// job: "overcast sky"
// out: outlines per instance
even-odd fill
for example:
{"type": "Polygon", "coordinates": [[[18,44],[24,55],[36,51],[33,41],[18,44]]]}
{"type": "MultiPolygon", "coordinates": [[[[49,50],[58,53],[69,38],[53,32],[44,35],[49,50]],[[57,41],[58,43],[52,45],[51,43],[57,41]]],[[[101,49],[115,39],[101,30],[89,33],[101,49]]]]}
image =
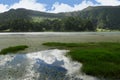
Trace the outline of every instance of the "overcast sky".
{"type": "Polygon", "coordinates": [[[24,8],[34,10],[46,12],[50,12],[54,13],[65,12],[74,11],[81,10],[89,6],[116,6],[120,5],[120,0],[0,0],[0,13],[7,11],[10,9],[24,8]]]}

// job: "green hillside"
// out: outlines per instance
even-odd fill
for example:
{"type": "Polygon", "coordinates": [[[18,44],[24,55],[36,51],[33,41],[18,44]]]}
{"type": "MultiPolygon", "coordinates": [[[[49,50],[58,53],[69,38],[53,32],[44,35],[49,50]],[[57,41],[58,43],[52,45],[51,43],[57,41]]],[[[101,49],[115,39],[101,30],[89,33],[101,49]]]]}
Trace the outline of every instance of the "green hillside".
{"type": "Polygon", "coordinates": [[[0,13],[0,31],[4,32],[5,31],[18,31],[22,32],[27,31],[96,31],[97,29],[114,30],[120,30],[120,6],[103,6],[91,7],[91,6],[81,11],[68,12],[64,13],[56,13],[58,14],[52,13],[48,13],[36,11],[24,9],[12,9],[6,12],[2,13],[0,13]]]}
{"type": "Polygon", "coordinates": [[[22,8],[18,9],[12,9],[6,12],[0,14],[0,23],[11,20],[20,19],[30,19],[35,17],[36,18],[57,18],[64,17],[62,15],[58,14],[48,13],[36,11],[24,9],[22,8]]]}
{"type": "Polygon", "coordinates": [[[62,31],[60,32],[67,31],[94,31],[95,29],[91,21],[87,19],[83,19],[79,17],[71,16],[69,16],[65,13],[57,13],[59,14],[51,13],[47,13],[43,12],[35,11],[24,9],[15,9],[17,10],[12,9],[7,12],[3,13],[0,14],[0,31],[3,32],[29,32],[34,31],[34,32],[38,31],[36,32],[43,31],[62,31]]]}
{"type": "Polygon", "coordinates": [[[92,21],[97,28],[107,29],[114,30],[120,30],[120,6],[114,6],[116,7],[110,6],[101,6],[97,7],[89,7],[80,12],[76,12],[83,18],[86,18],[92,20],[92,21]]]}

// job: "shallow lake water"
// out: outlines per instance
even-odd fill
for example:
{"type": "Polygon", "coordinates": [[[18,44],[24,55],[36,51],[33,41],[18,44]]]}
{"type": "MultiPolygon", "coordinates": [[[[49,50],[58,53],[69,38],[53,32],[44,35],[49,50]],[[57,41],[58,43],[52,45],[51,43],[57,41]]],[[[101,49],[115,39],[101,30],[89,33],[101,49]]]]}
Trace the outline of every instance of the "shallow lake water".
{"type": "Polygon", "coordinates": [[[103,32],[99,33],[93,32],[85,32],[79,33],[81,32],[75,33],[71,33],[67,32],[63,33],[57,32],[58,33],[50,32],[43,32],[39,33],[0,33],[0,50],[3,48],[10,47],[8,46],[23,45],[27,45],[30,47],[24,51],[20,52],[17,53],[19,54],[15,54],[0,55],[0,80],[100,80],[95,77],[87,75],[81,71],[82,63],[77,63],[79,62],[72,61],[70,57],[66,57],[65,54],[70,50],[63,50],[55,49],[51,49],[51,47],[47,47],[42,45],[42,43],[47,42],[89,42],[120,42],[120,32],[103,32]],[[21,54],[18,53],[24,53],[22,54],[21,54]]]}
{"type": "Polygon", "coordinates": [[[34,52],[25,54],[21,54],[13,55],[15,54],[1,55],[0,58],[0,80],[98,80],[97,78],[90,76],[86,75],[80,71],[82,66],[82,64],[71,60],[71,59],[65,56],[65,55],[68,51],[69,50],[64,50],[52,49],[54,50],[49,50],[34,52]]]}

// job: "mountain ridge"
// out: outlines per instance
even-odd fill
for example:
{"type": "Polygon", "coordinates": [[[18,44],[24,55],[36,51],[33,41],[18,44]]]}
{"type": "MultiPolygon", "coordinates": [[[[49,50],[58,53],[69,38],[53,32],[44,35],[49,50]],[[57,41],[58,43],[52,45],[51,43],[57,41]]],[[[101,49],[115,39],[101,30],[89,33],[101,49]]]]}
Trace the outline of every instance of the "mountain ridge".
{"type": "Polygon", "coordinates": [[[4,23],[8,22],[12,20],[20,19],[24,19],[31,20],[37,22],[43,21],[45,19],[59,19],[67,17],[82,17],[80,18],[91,20],[95,27],[98,28],[105,29],[116,30],[120,30],[120,6],[90,6],[80,11],[67,12],[57,13],[49,13],[37,11],[21,8],[17,9],[10,9],[9,11],[2,13],[0,13],[0,24],[1,26],[3,22],[4,23]]]}

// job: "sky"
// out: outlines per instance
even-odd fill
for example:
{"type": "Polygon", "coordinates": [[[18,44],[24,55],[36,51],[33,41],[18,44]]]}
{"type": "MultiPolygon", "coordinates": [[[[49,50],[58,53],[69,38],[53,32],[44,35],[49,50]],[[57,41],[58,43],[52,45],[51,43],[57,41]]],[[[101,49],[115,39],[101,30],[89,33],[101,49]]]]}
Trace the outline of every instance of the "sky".
{"type": "Polygon", "coordinates": [[[0,13],[7,11],[11,9],[23,8],[28,9],[39,11],[46,12],[55,13],[64,12],[68,12],[82,10],[87,7],[90,6],[116,6],[120,5],[120,0],[0,0],[0,13]]]}

